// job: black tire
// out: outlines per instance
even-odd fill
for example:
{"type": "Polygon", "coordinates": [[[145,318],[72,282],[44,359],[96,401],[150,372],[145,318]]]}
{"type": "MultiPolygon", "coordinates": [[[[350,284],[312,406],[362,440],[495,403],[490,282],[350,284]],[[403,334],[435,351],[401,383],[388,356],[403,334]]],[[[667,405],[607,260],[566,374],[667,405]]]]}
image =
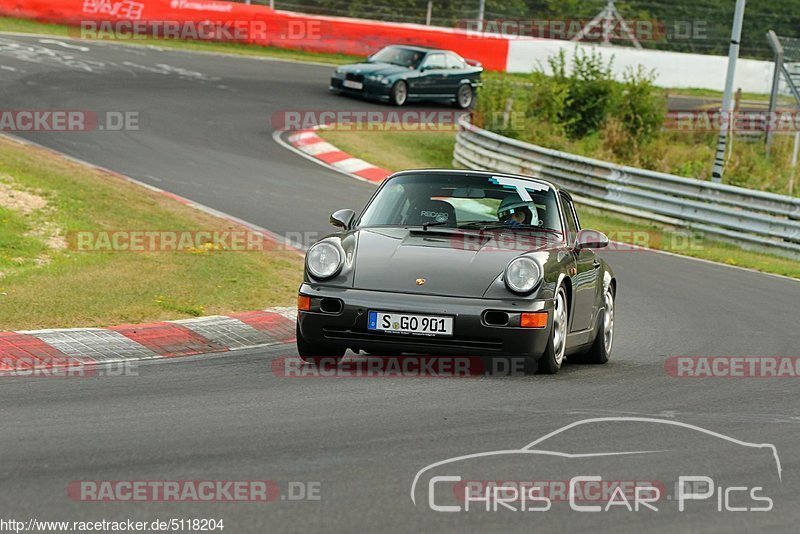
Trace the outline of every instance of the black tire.
{"type": "Polygon", "coordinates": [[[336,365],[343,357],[347,349],[336,346],[310,343],[309,344],[302,335],[298,324],[296,327],[296,342],[298,354],[302,360],[313,365],[329,364],[336,365]]]}
{"type": "Polygon", "coordinates": [[[408,85],[405,81],[401,80],[395,83],[392,87],[390,91],[390,102],[394,105],[399,107],[404,105],[406,103],[408,96],[408,85]]]}
{"type": "Polygon", "coordinates": [[[615,297],[613,289],[609,286],[605,291],[604,296],[604,309],[603,313],[599,318],[599,323],[593,344],[587,351],[577,357],[577,361],[581,363],[594,364],[604,364],[609,360],[613,346],[614,332],[614,299],[615,297]]]}
{"type": "Polygon", "coordinates": [[[559,287],[556,294],[553,312],[553,319],[549,338],[544,353],[538,361],[538,372],[541,374],[556,374],[560,369],[565,358],[566,344],[566,338],[568,330],[569,311],[567,301],[566,292],[563,287],[559,287]]]}
{"type": "Polygon", "coordinates": [[[462,84],[459,88],[455,96],[455,106],[461,109],[466,109],[470,108],[474,100],[474,92],[472,88],[469,84],[462,84]]]}

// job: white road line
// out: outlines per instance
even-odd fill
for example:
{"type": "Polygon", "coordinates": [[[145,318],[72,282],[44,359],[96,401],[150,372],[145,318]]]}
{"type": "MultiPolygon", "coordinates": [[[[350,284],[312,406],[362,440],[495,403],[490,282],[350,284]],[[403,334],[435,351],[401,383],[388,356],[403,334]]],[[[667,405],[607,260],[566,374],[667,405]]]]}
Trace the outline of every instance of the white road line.
{"type": "MultiPolygon", "coordinates": [[[[205,51],[159,46],[126,41],[116,41],[112,43],[99,41],[98,45],[112,48],[116,46],[131,49],[149,49],[164,52],[174,52],[198,55],[203,55],[230,58],[234,57],[262,61],[311,65],[331,68],[336,66],[340,63],[304,60],[240,54],[215,51],[205,51]]],[[[42,37],[52,39],[53,35],[21,32],[4,31],[0,31],[0,35],[37,38],[42,37]]],[[[77,38],[64,38],[69,40],[81,42],[94,42],[91,40],[85,40],[77,38]]]]}
{"type": "Polygon", "coordinates": [[[83,46],[74,45],[57,40],[53,39],[39,39],[38,42],[42,44],[51,44],[55,45],[60,46],[67,49],[77,50],[83,52],[89,52],[91,49],[87,47],[83,46]]]}

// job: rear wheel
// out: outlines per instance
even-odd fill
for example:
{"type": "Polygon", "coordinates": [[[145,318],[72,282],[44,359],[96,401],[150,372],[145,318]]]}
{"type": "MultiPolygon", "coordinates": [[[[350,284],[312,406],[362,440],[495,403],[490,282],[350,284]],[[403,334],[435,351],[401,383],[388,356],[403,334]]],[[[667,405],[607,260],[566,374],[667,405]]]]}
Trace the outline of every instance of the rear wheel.
{"type": "Polygon", "coordinates": [[[472,105],[474,96],[473,90],[471,86],[467,84],[462,84],[459,88],[456,95],[456,106],[462,109],[468,108],[472,105]]]}
{"type": "Polygon", "coordinates": [[[408,86],[406,82],[401,80],[395,83],[392,87],[390,93],[390,102],[396,106],[402,106],[406,103],[408,95],[408,86]]]}
{"type": "Polygon", "coordinates": [[[314,365],[327,364],[335,364],[343,358],[346,349],[332,345],[309,343],[302,335],[298,324],[296,327],[296,342],[298,354],[303,361],[314,365]]]}
{"type": "Polygon", "coordinates": [[[564,360],[566,348],[566,343],[568,319],[568,310],[566,292],[563,287],[559,287],[554,303],[552,327],[550,336],[546,347],[544,353],[538,362],[538,372],[545,374],[555,374],[559,371],[564,360]]]}

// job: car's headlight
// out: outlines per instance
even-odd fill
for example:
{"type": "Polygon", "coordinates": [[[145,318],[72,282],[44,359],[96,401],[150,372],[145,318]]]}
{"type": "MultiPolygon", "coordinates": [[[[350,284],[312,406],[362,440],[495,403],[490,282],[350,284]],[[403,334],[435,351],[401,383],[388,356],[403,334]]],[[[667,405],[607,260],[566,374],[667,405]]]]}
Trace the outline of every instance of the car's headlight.
{"type": "Polygon", "coordinates": [[[311,276],[317,279],[326,279],[331,277],[338,273],[342,266],[343,262],[343,254],[340,248],[329,241],[322,241],[312,246],[307,253],[306,258],[306,265],[311,276]]]}
{"type": "Polygon", "coordinates": [[[343,79],[345,76],[345,72],[339,69],[336,69],[334,75],[335,78],[339,79],[343,79]]]}
{"type": "Polygon", "coordinates": [[[378,82],[384,81],[385,79],[383,75],[369,75],[365,78],[369,81],[378,82]]]}
{"type": "Polygon", "coordinates": [[[541,273],[540,269],[536,262],[530,258],[524,256],[516,258],[509,263],[505,270],[504,278],[507,288],[515,293],[522,294],[528,293],[533,290],[540,281],[541,273]]]}

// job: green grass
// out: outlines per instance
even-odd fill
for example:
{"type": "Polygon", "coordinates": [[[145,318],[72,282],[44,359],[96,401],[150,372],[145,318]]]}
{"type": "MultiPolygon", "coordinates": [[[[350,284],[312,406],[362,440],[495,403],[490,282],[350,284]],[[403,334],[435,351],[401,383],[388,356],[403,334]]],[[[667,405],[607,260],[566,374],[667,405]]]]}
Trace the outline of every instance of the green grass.
{"type": "MultiPolygon", "coordinates": [[[[603,232],[613,240],[713,261],[791,277],[800,279],[800,262],[785,258],[742,249],[730,243],[708,239],[700,235],[692,235],[681,229],[667,227],[649,221],[607,212],[578,204],[577,208],[582,226],[603,232]]],[[[438,132],[344,131],[320,130],[319,135],[342,150],[392,171],[410,168],[451,167],[455,136],[453,132],[438,132]]]]}
{"type": "MultiPolygon", "coordinates": [[[[245,44],[203,41],[193,41],[169,39],[137,39],[114,41],[123,44],[144,45],[195,51],[232,54],[238,55],[263,57],[286,60],[317,62],[335,65],[350,63],[363,60],[363,56],[314,52],[245,44]]],[[[0,31],[44,34],[67,37],[75,37],[75,29],[65,25],[45,23],[15,18],[0,17],[0,31]]]]}
{"type": "Polygon", "coordinates": [[[413,131],[379,130],[361,131],[339,130],[319,130],[319,135],[345,152],[357,155],[366,161],[389,170],[395,170],[415,168],[429,168],[450,167],[452,163],[452,156],[455,140],[454,131],[413,131]]]}
{"type": "MultiPolygon", "coordinates": [[[[696,97],[704,97],[713,98],[721,100],[724,92],[715,90],[702,88],[674,88],[669,91],[671,95],[680,95],[696,97]]],[[[743,100],[764,101],[768,102],[770,98],[769,94],[762,93],[742,92],[741,96],[743,100]]]]}
{"type": "Polygon", "coordinates": [[[46,206],[27,211],[11,204],[8,194],[0,196],[0,270],[0,330],[10,330],[55,327],[84,327],[153,321],[250,310],[293,303],[301,277],[303,260],[295,253],[274,249],[263,251],[222,251],[204,248],[177,252],[97,252],[79,251],[64,238],[77,231],[128,230],[188,231],[207,230],[243,230],[233,224],[201,212],[115,176],[70,162],[49,152],[0,138],[0,183],[13,199],[25,194],[46,200],[46,206]]]}

